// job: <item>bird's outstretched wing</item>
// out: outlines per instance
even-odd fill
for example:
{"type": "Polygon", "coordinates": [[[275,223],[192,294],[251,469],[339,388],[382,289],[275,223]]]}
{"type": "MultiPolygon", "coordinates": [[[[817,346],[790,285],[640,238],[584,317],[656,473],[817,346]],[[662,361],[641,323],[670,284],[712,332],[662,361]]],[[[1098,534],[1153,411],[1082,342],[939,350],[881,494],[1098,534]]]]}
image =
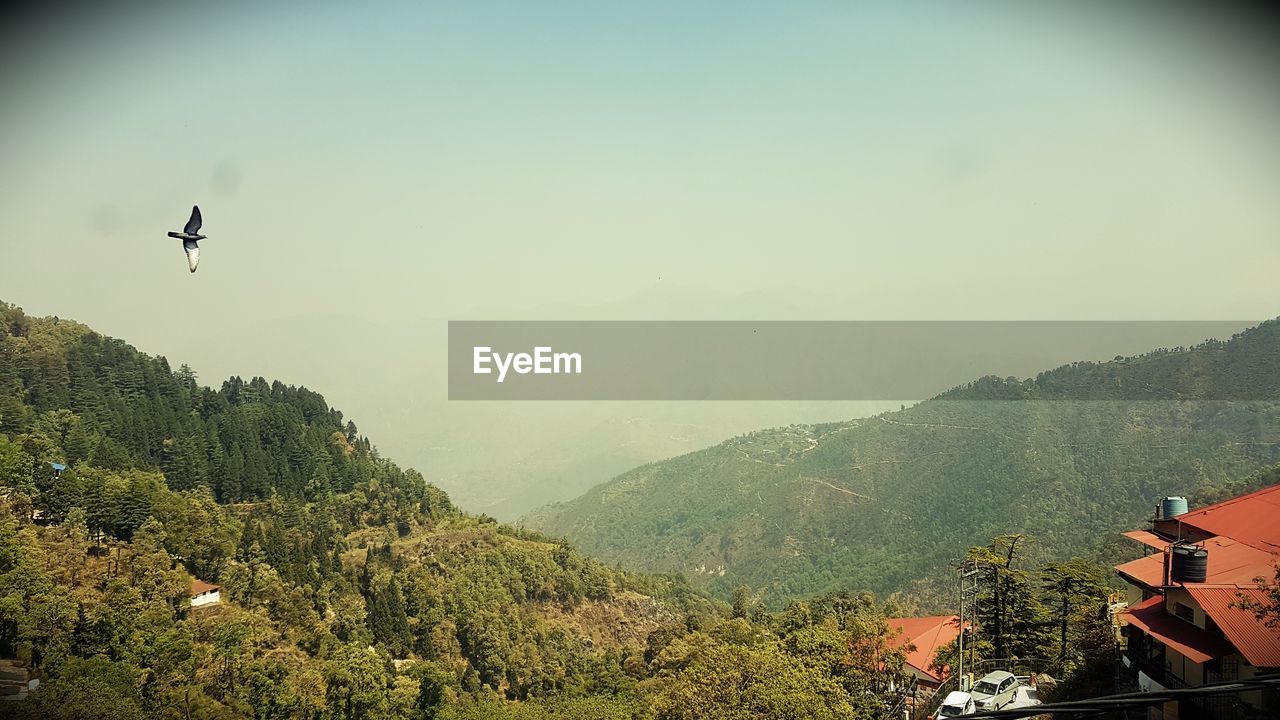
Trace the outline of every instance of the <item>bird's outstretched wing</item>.
{"type": "Polygon", "coordinates": [[[196,234],[199,230],[201,228],[202,222],[201,214],[198,206],[193,206],[193,210],[189,220],[184,228],[184,232],[188,234],[196,234]]]}
{"type": "Polygon", "coordinates": [[[197,242],[193,240],[184,240],[183,245],[188,261],[190,272],[195,273],[199,260],[199,251],[197,242]]]}

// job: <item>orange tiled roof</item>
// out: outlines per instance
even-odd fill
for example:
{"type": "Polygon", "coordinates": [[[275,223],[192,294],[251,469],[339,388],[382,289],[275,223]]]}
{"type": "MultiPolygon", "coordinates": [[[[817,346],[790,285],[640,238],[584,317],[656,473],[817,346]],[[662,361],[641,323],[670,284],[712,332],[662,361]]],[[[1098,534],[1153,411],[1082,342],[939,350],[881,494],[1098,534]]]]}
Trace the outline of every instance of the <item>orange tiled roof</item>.
{"type": "Polygon", "coordinates": [[[944,670],[933,666],[933,659],[938,649],[952,643],[959,636],[959,617],[951,615],[911,618],[891,618],[886,621],[891,629],[900,633],[888,642],[895,649],[910,645],[915,648],[906,654],[907,663],[913,667],[940,682],[945,678],[944,670]]]}

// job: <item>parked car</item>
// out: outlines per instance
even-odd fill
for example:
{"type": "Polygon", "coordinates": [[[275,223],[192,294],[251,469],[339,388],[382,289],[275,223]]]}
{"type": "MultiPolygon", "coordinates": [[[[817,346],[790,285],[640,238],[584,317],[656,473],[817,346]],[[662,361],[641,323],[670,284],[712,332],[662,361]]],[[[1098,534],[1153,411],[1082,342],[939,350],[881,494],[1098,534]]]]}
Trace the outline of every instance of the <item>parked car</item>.
{"type": "Polygon", "coordinates": [[[998,710],[1014,701],[1019,683],[1018,679],[1011,673],[1004,671],[994,671],[984,676],[972,689],[971,695],[976,705],[979,710],[998,710]]]}
{"type": "Polygon", "coordinates": [[[935,716],[935,720],[941,720],[971,715],[976,712],[976,706],[970,693],[959,691],[952,691],[947,695],[935,716]]]}

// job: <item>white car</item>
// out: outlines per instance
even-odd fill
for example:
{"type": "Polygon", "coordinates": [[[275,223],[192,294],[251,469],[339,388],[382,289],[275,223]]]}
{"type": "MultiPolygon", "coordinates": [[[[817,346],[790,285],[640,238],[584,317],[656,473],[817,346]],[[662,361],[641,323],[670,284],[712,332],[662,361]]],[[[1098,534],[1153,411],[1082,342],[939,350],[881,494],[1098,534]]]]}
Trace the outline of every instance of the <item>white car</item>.
{"type": "Polygon", "coordinates": [[[1015,700],[1019,682],[1016,676],[1006,671],[994,671],[984,676],[972,689],[971,695],[978,709],[984,711],[1001,709],[1015,700]]]}
{"type": "Polygon", "coordinates": [[[952,691],[947,695],[935,716],[935,720],[943,720],[947,718],[955,718],[974,714],[977,709],[970,693],[959,691],[952,691]]]}

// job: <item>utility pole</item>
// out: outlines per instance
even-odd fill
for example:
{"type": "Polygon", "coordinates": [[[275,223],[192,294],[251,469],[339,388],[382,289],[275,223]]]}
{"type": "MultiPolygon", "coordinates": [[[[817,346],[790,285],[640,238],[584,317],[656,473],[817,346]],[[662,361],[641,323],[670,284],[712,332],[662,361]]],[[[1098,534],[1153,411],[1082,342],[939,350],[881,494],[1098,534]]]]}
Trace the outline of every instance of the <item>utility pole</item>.
{"type": "Polygon", "coordinates": [[[965,560],[959,564],[959,623],[957,675],[957,689],[964,691],[964,665],[966,632],[965,631],[965,608],[969,594],[977,589],[976,584],[970,588],[966,588],[966,580],[978,574],[978,570],[971,561],[965,560]]]}
{"type": "Polygon", "coordinates": [[[959,569],[960,574],[959,587],[959,629],[958,644],[957,685],[957,690],[963,690],[964,644],[964,607],[965,603],[964,582],[964,564],[962,563],[959,569]]]}

